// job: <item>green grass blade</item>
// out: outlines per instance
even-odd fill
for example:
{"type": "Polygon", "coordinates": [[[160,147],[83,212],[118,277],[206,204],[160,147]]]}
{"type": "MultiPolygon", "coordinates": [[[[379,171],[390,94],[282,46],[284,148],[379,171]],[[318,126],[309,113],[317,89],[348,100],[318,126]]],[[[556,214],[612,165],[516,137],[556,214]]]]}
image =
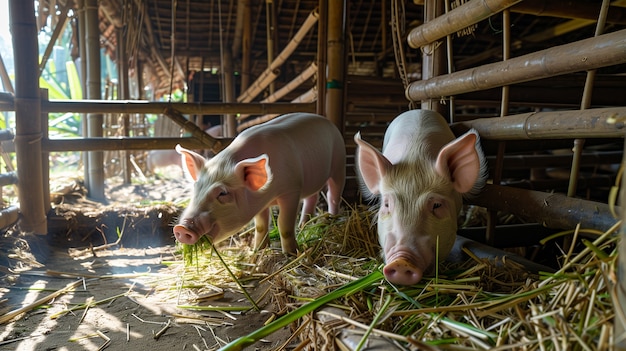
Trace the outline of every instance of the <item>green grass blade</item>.
{"type": "Polygon", "coordinates": [[[285,315],[271,323],[245,336],[239,338],[221,348],[220,351],[225,351],[240,350],[269,335],[312,312],[325,304],[341,297],[349,295],[369,287],[374,283],[382,279],[383,275],[380,270],[376,270],[364,277],[349,283],[338,289],[316,299],[285,315]]]}

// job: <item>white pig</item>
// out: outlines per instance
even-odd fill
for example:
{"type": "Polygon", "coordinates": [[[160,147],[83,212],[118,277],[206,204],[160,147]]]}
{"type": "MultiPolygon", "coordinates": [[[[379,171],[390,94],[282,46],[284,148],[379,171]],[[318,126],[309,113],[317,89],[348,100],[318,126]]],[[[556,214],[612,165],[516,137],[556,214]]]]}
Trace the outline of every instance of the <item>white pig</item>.
{"type": "Polygon", "coordinates": [[[305,113],[293,113],[278,117],[268,122],[246,129],[237,136],[229,146],[208,161],[197,153],[176,146],[183,157],[183,163],[189,175],[195,182],[191,200],[173,231],[176,238],[180,243],[193,244],[203,235],[207,235],[213,243],[226,239],[254,218],[255,224],[255,249],[267,246],[270,208],[273,204],[279,207],[278,224],[283,253],[296,254],[295,224],[300,200],[305,198],[300,223],[314,212],[320,190],[326,186],[329,212],[337,215],[345,180],[345,144],[339,129],[327,119],[321,116],[305,113]]]}
{"type": "Polygon", "coordinates": [[[382,271],[389,282],[402,285],[411,285],[420,281],[424,273],[433,267],[437,250],[439,259],[443,260],[450,252],[456,238],[457,217],[462,205],[462,194],[475,194],[484,184],[486,176],[486,165],[484,155],[480,147],[476,131],[472,130],[456,139],[444,118],[436,112],[427,110],[411,110],[401,114],[392,121],[385,133],[382,153],[361,138],[358,132],[354,138],[357,144],[356,161],[364,192],[371,197],[378,195],[380,199],[377,220],[379,241],[382,247],[386,264],[382,271]]]}

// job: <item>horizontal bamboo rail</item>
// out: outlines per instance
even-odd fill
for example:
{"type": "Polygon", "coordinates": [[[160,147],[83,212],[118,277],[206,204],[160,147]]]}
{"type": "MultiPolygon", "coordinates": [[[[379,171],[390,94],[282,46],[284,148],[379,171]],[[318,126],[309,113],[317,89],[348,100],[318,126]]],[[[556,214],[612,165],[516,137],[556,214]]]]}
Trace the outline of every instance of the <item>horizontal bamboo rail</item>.
{"type": "Polygon", "coordinates": [[[5,228],[17,222],[19,215],[19,208],[16,206],[11,206],[0,210],[0,228],[5,228]]]}
{"type": "Polygon", "coordinates": [[[457,131],[475,128],[482,138],[494,140],[559,139],[586,138],[623,138],[625,131],[626,107],[618,107],[614,108],[604,108],[581,110],[542,112],[537,112],[508,116],[496,119],[492,118],[484,118],[454,123],[451,127],[457,131]]]}
{"type": "MultiPolygon", "coordinates": [[[[193,103],[179,103],[157,102],[138,100],[74,100],[70,101],[51,100],[41,102],[41,111],[51,113],[63,113],[67,112],[84,113],[152,113],[157,114],[162,113],[167,108],[172,108],[183,114],[235,114],[239,113],[258,114],[301,112],[315,112],[315,103],[302,103],[298,104],[290,103],[227,103],[215,102],[193,103]]],[[[9,94],[0,94],[0,111],[14,111],[14,104],[13,97],[9,94]]]]}
{"type": "MultiPolygon", "coordinates": [[[[468,203],[517,215],[527,221],[540,223],[548,228],[573,229],[579,222],[582,228],[592,228],[604,232],[616,224],[617,219],[612,216],[609,205],[597,202],[579,199],[560,194],[520,189],[511,187],[488,184],[478,196],[468,200],[468,203]]],[[[621,208],[617,207],[616,212],[621,214],[621,208]]]]}
{"type": "MultiPolygon", "coordinates": [[[[567,168],[571,167],[572,154],[558,155],[547,154],[545,155],[505,155],[503,159],[503,169],[507,170],[537,168],[543,168],[560,167],[567,168]]],[[[581,155],[581,165],[617,164],[621,163],[622,151],[619,151],[608,151],[586,152],[581,155]]],[[[489,165],[495,163],[495,156],[486,156],[489,165]]]]}
{"type": "MultiPolygon", "coordinates": [[[[180,144],[184,147],[190,149],[208,149],[207,144],[201,140],[195,138],[187,137],[182,138],[178,137],[164,138],[138,137],[124,137],[110,138],[79,138],[45,139],[42,140],[42,151],[47,152],[89,151],[106,150],[142,150],[165,149],[174,149],[176,144],[180,144]]],[[[229,139],[216,139],[223,140],[222,145],[228,144],[229,139]]]]}
{"type": "Polygon", "coordinates": [[[462,94],[478,90],[482,90],[560,75],[626,63],[626,29],[559,46],[503,61],[432,78],[427,80],[413,82],[407,88],[405,94],[410,101],[417,101],[440,98],[446,96],[462,94]]]}
{"type": "Polygon", "coordinates": [[[81,100],[83,101],[42,101],[42,111],[52,112],[66,112],[89,113],[97,112],[102,113],[161,113],[167,108],[172,108],[183,114],[231,114],[244,113],[253,114],[286,113],[297,111],[315,112],[315,104],[310,103],[306,104],[280,103],[265,104],[263,103],[221,103],[217,102],[213,103],[209,102],[199,103],[180,103],[152,102],[132,100],[100,101],[81,100]]]}
{"type": "Polygon", "coordinates": [[[445,14],[429,21],[421,26],[417,27],[410,31],[407,37],[407,41],[410,47],[415,48],[419,48],[449,35],[489,17],[494,14],[512,6],[522,0],[484,0],[482,1],[469,1],[445,14]]]}

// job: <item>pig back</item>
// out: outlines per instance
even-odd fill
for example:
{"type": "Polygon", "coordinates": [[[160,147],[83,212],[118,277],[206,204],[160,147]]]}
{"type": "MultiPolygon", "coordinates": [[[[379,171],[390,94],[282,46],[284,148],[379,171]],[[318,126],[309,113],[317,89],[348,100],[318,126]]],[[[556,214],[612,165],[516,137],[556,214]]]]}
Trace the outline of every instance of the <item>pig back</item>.
{"type": "Polygon", "coordinates": [[[409,157],[411,152],[425,152],[428,159],[434,160],[442,147],[454,139],[454,135],[450,129],[448,123],[439,113],[429,110],[411,110],[403,113],[396,117],[390,124],[385,133],[383,144],[383,155],[388,158],[392,164],[396,164],[400,161],[409,157]]]}
{"type": "Polygon", "coordinates": [[[319,190],[333,174],[345,172],[345,146],[343,138],[337,127],[324,117],[318,115],[305,113],[291,113],[276,118],[270,121],[254,127],[249,128],[242,132],[231,145],[235,150],[235,159],[242,159],[259,156],[266,153],[269,157],[269,165],[272,170],[274,187],[284,189],[278,191],[288,191],[298,184],[301,188],[302,196],[307,196],[319,190]]]}

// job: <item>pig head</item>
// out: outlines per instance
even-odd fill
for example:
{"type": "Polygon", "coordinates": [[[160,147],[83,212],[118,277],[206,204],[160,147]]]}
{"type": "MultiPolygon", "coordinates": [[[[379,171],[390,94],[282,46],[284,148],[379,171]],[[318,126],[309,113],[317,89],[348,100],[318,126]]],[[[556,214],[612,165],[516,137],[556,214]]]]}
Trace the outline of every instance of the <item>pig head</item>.
{"type": "Polygon", "coordinates": [[[410,285],[420,281],[424,273],[434,266],[436,254],[441,261],[449,254],[456,238],[457,217],[462,205],[462,194],[474,194],[484,185],[486,166],[477,133],[473,130],[456,139],[444,118],[436,112],[425,110],[412,110],[397,116],[389,126],[385,134],[382,153],[361,138],[360,133],[354,135],[357,146],[356,159],[360,179],[366,195],[380,197],[377,222],[379,241],[382,247],[386,264],[383,270],[387,280],[395,284],[410,285]]]}
{"type": "Polygon", "coordinates": [[[268,243],[268,232],[271,206],[278,205],[278,225],[283,252],[292,254],[296,253],[295,224],[300,200],[305,199],[300,220],[304,221],[314,212],[320,190],[326,186],[330,214],[337,214],[345,180],[345,147],[343,138],[337,127],[322,116],[303,113],[296,113],[282,116],[257,126],[245,130],[237,136],[229,146],[209,160],[194,152],[177,146],[187,173],[195,183],[190,203],[182,214],[179,222],[174,228],[174,234],[179,243],[194,244],[205,234],[214,244],[229,237],[253,219],[255,223],[255,249],[262,248],[268,243]]]}

